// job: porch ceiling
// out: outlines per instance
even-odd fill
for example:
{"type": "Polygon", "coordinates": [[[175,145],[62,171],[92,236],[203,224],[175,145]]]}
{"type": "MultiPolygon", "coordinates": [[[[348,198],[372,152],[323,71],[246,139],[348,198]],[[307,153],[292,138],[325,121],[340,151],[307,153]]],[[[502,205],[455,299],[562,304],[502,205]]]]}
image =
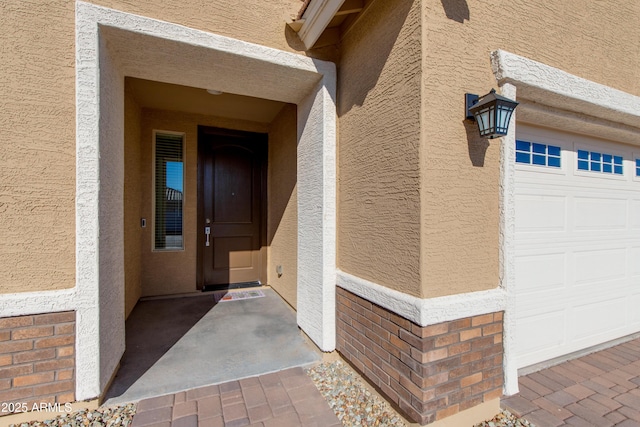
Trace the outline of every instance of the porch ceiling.
{"type": "Polygon", "coordinates": [[[127,83],[139,107],[174,111],[253,121],[263,123],[270,123],[284,106],[284,102],[227,93],[223,93],[219,95],[211,95],[203,89],[135,78],[127,78],[127,83]]]}

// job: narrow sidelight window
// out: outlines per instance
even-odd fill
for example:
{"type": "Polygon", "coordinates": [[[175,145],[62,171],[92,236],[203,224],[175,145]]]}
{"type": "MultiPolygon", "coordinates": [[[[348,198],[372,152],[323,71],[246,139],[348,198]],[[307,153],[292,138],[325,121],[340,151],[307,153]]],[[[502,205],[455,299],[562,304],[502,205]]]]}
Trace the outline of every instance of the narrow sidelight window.
{"type": "Polygon", "coordinates": [[[154,132],[154,190],[155,199],[154,222],[154,250],[183,250],[183,193],[184,183],[183,152],[184,134],[165,132],[154,132]]]}

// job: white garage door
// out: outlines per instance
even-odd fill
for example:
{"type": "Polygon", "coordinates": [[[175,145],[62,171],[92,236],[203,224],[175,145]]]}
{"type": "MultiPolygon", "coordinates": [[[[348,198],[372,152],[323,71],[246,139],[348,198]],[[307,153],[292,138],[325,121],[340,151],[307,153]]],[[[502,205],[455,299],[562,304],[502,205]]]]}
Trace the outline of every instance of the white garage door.
{"type": "Polygon", "coordinates": [[[516,338],[518,366],[523,367],[564,355],[640,331],[640,148],[569,134],[518,125],[516,148],[515,182],[516,188],[516,338]]]}

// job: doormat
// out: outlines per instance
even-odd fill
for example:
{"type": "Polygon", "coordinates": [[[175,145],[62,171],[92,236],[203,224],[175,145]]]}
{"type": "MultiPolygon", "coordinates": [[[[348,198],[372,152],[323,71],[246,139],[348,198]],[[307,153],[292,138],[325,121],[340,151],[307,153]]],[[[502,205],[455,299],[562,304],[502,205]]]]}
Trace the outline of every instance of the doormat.
{"type": "Polygon", "coordinates": [[[260,290],[248,290],[244,291],[236,291],[224,293],[222,292],[217,293],[213,296],[216,302],[221,302],[242,300],[265,297],[264,291],[260,290]]]}
{"type": "Polygon", "coordinates": [[[203,285],[203,292],[232,290],[244,288],[254,288],[259,287],[262,285],[260,281],[253,281],[249,282],[233,283],[228,284],[210,285],[203,285]]]}

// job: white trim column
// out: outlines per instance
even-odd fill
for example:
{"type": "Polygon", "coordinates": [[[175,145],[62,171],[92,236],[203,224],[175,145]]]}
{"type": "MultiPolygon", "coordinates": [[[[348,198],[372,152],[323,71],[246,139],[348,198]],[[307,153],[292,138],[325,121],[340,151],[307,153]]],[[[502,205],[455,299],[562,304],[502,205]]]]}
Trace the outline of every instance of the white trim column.
{"type": "Polygon", "coordinates": [[[298,324],[323,351],[334,351],[336,343],[335,318],[336,248],[336,119],[334,98],[336,81],[329,72],[319,84],[315,92],[309,94],[298,106],[298,154],[297,158],[298,220],[297,318],[298,324]]]}
{"type": "MultiPolygon", "coordinates": [[[[515,303],[515,207],[515,148],[517,107],[511,118],[508,134],[502,137],[500,167],[500,183],[501,187],[500,196],[500,278],[501,288],[505,291],[506,301],[506,308],[503,323],[503,344],[504,394],[509,395],[518,393],[518,380],[515,349],[515,339],[516,329],[514,309],[515,303]]],[[[516,86],[506,83],[501,86],[501,95],[516,101],[516,86]]]]}

